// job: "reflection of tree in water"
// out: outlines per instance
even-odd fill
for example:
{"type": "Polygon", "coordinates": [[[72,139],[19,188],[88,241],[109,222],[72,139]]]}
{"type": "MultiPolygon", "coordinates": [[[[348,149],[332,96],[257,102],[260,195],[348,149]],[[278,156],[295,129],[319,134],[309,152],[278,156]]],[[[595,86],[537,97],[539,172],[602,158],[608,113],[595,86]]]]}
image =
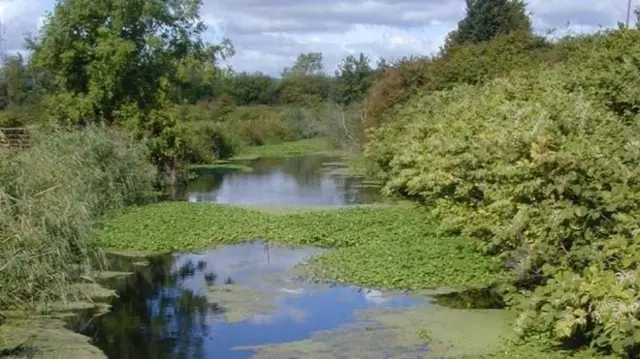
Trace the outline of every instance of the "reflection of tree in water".
{"type": "Polygon", "coordinates": [[[119,297],[113,304],[111,312],[93,320],[82,332],[94,338],[95,344],[99,347],[111,358],[204,358],[203,340],[207,335],[205,321],[207,315],[223,313],[221,307],[208,303],[204,297],[196,295],[191,291],[180,288],[178,283],[183,279],[194,274],[196,270],[204,270],[202,265],[195,266],[190,262],[182,266],[173,274],[171,270],[173,257],[153,258],[151,265],[140,270],[128,278],[124,290],[119,292],[119,297]]]}
{"type": "Polygon", "coordinates": [[[323,156],[299,156],[301,157],[281,158],[261,158],[250,163],[256,173],[265,174],[277,171],[281,171],[295,180],[296,184],[302,187],[319,187],[322,177],[319,175],[323,168],[322,164],[332,159],[323,156]]]}
{"type": "MultiPolygon", "coordinates": [[[[253,171],[249,173],[236,172],[222,173],[204,173],[191,181],[174,195],[174,199],[185,199],[188,193],[210,194],[218,191],[225,180],[234,185],[232,187],[255,186],[257,182],[264,181],[274,174],[279,172],[293,180],[298,187],[309,189],[318,189],[326,177],[323,173],[326,168],[323,164],[330,162],[339,162],[342,158],[319,155],[312,156],[302,156],[286,158],[262,158],[254,160],[237,162],[240,164],[252,167],[253,171]]],[[[341,194],[345,203],[367,203],[376,202],[379,198],[379,191],[372,188],[357,188],[353,186],[360,184],[360,179],[340,176],[332,178],[344,192],[341,194]]],[[[215,196],[211,197],[206,196],[200,200],[215,201],[215,196]]]]}

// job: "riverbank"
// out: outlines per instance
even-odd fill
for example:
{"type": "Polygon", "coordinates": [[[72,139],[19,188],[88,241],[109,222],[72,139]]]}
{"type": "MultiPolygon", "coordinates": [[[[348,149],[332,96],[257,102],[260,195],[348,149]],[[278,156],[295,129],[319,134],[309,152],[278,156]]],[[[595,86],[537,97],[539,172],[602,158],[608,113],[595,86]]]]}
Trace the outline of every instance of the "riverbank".
{"type": "Polygon", "coordinates": [[[249,160],[264,157],[286,157],[299,156],[316,155],[339,156],[346,155],[348,152],[335,148],[326,138],[312,138],[295,141],[284,142],[277,144],[257,146],[251,146],[244,149],[237,155],[231,158],[231,160],[249,160]]]}

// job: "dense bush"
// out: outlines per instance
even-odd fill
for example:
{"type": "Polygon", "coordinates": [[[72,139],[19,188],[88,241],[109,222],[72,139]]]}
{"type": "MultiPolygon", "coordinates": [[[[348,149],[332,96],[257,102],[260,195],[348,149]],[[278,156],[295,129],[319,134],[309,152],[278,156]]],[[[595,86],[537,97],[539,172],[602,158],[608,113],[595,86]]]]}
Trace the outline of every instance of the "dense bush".
{"type": "Polygon", "coordinates": [[[516,328],[524,335],[540,335],[571,344],[588,344],[623,357],[637,357],[640,346],[640,280],[638,273],[640,246],[636,239],[640,229],[640,128],[637,116],[640,99],[640,30],[619,30],[558,44],[566,64],[553,66],[535,64],[481,85],[460,85],[446,91],[427,92],[415,97],[384,126],[371,130],[366,152],[386,174],[386,191],[414,198],[432,206],[447,227],[477,240],[479,248],[488,254],[500,256],[513,271],[517,291],[507,298],[522,309],[516,328]]]}
{"type": "Polygon", "coordinates": [[[184,154],[182,158],[185,163],[197,164],[204,163],[209,163],[219,159],[227,159],[238,153],[244,145],[243,141],[231,131],[227,130],[222,124],[211,121],[201,121],[197,122],[180,123],[179,127],[180,135],[185,144],[184,154]]]}
{"type": "Polygon", "coordinates": [[[459,84],[478,84],[490,79],[507,74],[508,72],[543,58],[553,59],[546,53],[551,50],[546,42],[527,33],[516,32],[501,36],[490,42],[452,46],[446,53],[435,57],[413,58],[406,58],[387,68],[382,77],[373,85],[366,112],[366,126],[370,127],[379,125],[393,118],[395,108],[397,109],[419,91],[435,91],[447,89],[459,84]]]}
{"type": "Polygon", "coordinates": [[[89,128],[82,131],[41,133],[31,148],[0,160],[0,242],[2,246],[0,253],[0,309],[26,305],[44,300],[53,300],[65,296],[67,287],[71,280],[74,264],[87,260],[91,251],[84,244],[93,218],[123,206],[147,202],[153,198],[153,186],[157,177],[153,166],[147,162],[147,150],[134,142],[126,135],[110,130],[89,128]]]}

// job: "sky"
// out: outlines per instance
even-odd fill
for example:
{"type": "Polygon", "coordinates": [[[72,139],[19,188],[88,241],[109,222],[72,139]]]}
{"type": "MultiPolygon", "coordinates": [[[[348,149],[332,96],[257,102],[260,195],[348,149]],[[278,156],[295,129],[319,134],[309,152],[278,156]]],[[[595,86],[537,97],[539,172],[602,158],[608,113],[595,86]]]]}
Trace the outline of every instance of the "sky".
{"type": "MultiPolygon", "coordinates": [[[[412,55],[426,55],[434,53],[443,44],[446,34],[453,29],[464,14],[465,0],[247,0],[203,0],[201,15],[208,27],[205,39],[216,43],[223,38],[230,38],[236,50],[236,54],[228,63],[237,71],[259,71],[277,76],[283,68],[292,64],[299,53],[307,52],[322,52],[326,71],[333,72],[341,59],[350,54],[366,53],[374,60],[380,57],[389,59],[412,55]]],[[[626,20],[627,0],[528,0],[528,8],[536,31],[541,32],[554,28],[561,33],[568,31],[579,32],[592,32],[602,27],[611,28],[626,20]]],[[[36,34],[46,12],[53,9],[54,0],[0,0],[0,21],[3,25],[3,50],[9,52],[23,51],[24,34],[36,34]]],[[[640,0],[632,0],[632,8],[639,4],[640,0]]]]}

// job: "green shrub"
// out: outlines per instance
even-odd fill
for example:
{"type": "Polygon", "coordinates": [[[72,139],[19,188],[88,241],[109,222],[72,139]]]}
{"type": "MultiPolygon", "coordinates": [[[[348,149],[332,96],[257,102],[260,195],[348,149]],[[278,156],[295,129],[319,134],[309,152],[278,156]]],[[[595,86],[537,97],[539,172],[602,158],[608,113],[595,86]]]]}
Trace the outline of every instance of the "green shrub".
{"type": "Polygon", "coordinates": [[[640,124],[637,120],[640,82],[640,50],[637,30],[624,30],[580,39],[563,66],[555,68],[539,65],[478,86],[462,85],[446,91],[428,93],[415,97],[385,126],[371,131],[365,154],[385,171],[386,191],[414,198],[431,206],[447,228],[476,239],[479,248],[488,254],[500,256],[513,271],[513,280],[520,290],[507,298],[523,310],[516,327],[522,335],[544,335],[554,340],[574,344],[587,344],[623,357],[637,357],[640,346],[640,279],[638,273],[640,250],[636,237],[640,230],[640,124]]]}
{"type": "Polygon", "coordinates": [[[500,36],[491,41],[477,44],[458,45],[451,48],[445,53],[433,58],[410,58],[404,59],[386,69],[384,73],[373,86],[366,110],[366,127],[374,127],[394,119],[394,112],[418,92],[444,90],[460,84],[481,84],[490,79],[508,75],[511,71],[537,63],[544,59],[551,61],[559,61],[560,56],[548,56],[553,49],[546,42],[527,33],[515,32],[508,35],[500,36]]]}
{"type": "Polygon", "coordinates": [[[180,135],[185,144],[185,151],[183,159],[187,163],[193,164],[210,163],[218,159],[227,159],[238,153],[243,146],[242,139],[237,136],[233,131],[229,130],[222,124],[210,121],[181,123],[179,127],[180,135]]]}
{"type": "Polygon", "coordinates": [[[0,111],[0,127],[21,127],[31,125],[35,125],[43,123],[47,121],[45,110],[40,106],[34,105],[32,106],[26,106],[0,111]]]}
{"type": "Polygon", "coordinates": [[[127,135],[111,130],[90,128],[80,131],[72,132],[56,131],[38,134],[33,147],[13,155],[0,164],[0,309],[27,305],[42,301],[55,300],[67,295],[68,284],[73,280],[74,264],[85,262],[93,252],[85,246],[85,240],[93,219],[110,211],[124,206],[148,202],[153,199],[153,186],[157,178],[155,168],[148,163],[147,150],[136,144],[127,135]]]}

